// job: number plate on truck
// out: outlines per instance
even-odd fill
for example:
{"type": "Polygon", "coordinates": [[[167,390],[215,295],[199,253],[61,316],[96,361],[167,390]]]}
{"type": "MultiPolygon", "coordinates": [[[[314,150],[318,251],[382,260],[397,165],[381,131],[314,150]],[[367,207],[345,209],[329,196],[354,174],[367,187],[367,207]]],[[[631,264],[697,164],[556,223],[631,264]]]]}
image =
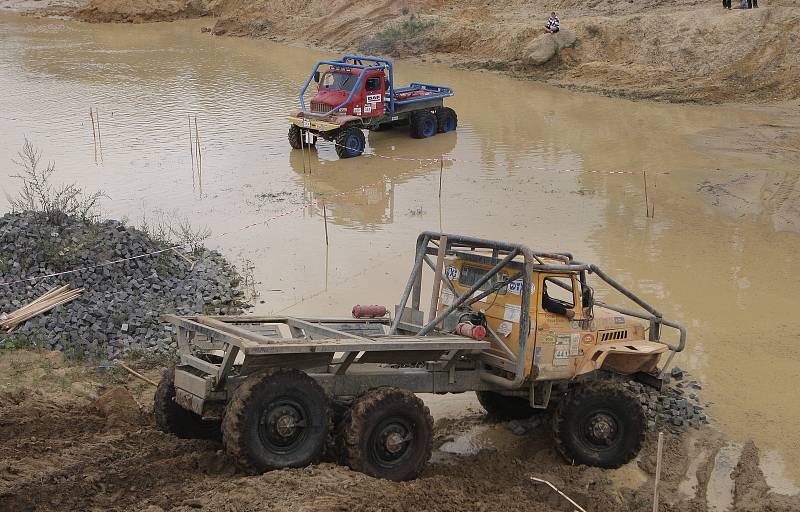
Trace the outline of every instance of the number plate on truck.
{"type": "Polygon", "coordinates": [[[311,121],[307,119],[304,119],[303,122],[303,126],[306,127],[311,127],[311,121]]]}

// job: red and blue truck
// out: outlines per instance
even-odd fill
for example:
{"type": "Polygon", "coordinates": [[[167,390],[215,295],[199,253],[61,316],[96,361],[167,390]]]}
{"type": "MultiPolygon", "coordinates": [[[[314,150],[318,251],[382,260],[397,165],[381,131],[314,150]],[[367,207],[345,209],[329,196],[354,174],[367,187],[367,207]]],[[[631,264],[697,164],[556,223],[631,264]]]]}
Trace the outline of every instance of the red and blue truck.
{"type": "Polygon", "coordinates": [[[288,136],[291,148],[302,149],[304,145],[314,146],[319,137],[334,143],[339,158],[355,157],[363,153],[366,143],[363,130],[376,131],[397,125],[407,125],[413,138],[424,138],[455,130],[458,122],[456,113],[452,108],[444,106],[444,99],[454,94],[450,87],[415,82],[406,87],[394,88],[394,71],[392,62],[385,59],[363,56],[345,55],[342,59],[318,62],[300,92],[300,110],[289,117],[290,125],[288,136]],[[305,95],[312,81],[318,84],[318,91],[310,102],[310,108],[306,108],[305,95]]]}

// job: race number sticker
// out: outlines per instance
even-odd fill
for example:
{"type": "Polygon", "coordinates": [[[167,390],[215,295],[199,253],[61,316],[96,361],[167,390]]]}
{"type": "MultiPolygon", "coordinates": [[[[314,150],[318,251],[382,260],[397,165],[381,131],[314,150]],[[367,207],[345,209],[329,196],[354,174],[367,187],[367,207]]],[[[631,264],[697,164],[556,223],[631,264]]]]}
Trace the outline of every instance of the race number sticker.
{"type": "Polygon", "coordinates": [[[521,279],[516,279],[518,280],[513,281],[508,284],[508,292],[509,292],[515,295],[521,295],[523,287],[523,283],[521,279]]]}
{"type": "Polygon", "coordinates": [[[511,334],[513,327],[512,323],[510,322],[505,321],[500,323],[497,329],[498,334],[503,335],[501,336],[507,337],[511,334]]]}
{"type": "Polygon", "coordinates": [[[378,102],[382,101],[382,98],[380,94],[376,94],[372,95],[367,95],[366,100],[368,102],[378,102]]]}
{"type": "Polygon", "coordinates": [[[568,333],[563,335],[557,335],[556,340],[553,364],[556,366],[566,366],[569,362],[571,336],[568,333]]]}
{"type": "Polygon", "coordinates": [[[352,110],[354,111],[354,115],[361,115],[361,109],[360,107],[356,107],[352,110]]]}
{"type": "Polygon", "coordinates": [[[503,320],[511,322],[518,323],[520,322],[521,308],[522,307],[511,304],[506,304],[504,308],[504,313],[503,320]]]}
{"type": "Polygon", "coordinates": [[[372,106],[370,105],[365,105],[363,109],[363,111],[366,115],[366,113],[371,113],[372,109],[372,106]]]}
{"type": "Polygon", "coordinates": [[[454,266],[451,265],[446,268],[445,273],[446,276],[449,280],[453,281],[459,278],[459,270],[454,266]]]}
{"type": "Polygon", "coordinates": [[[580,333],[572,333],[570,340],[570,356],[582,356],[583,352],[580,347],[581,335],[580,333]]]}

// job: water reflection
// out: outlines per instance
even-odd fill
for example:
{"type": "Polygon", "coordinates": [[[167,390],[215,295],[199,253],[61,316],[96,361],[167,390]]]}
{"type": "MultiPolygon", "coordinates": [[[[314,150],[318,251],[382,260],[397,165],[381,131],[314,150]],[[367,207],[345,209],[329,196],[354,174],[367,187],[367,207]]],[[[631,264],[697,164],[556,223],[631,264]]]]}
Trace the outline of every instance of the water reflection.
{"type": "Polygon", "coordinates": [[[351,228],[374,230],[379,224],[393,224],[396,214],[394,196],[395,187],[417,177],[431,173],[449,172],[454,163],[446,159],[455,149],[458,136],[456,132],[440,134],[428,139],[420,140],[409,138],[406,127],[398,127],[391,130],[369,133],[367,155],[349,159],[338,159],[333,151],[333,144],[319,139],[316,148],[290,151],[289,162],[295,174],[295,183],[302,187],[312,212],[319,215],[322,200],[327,204],[329,219],[333,223],[351,228]]]}

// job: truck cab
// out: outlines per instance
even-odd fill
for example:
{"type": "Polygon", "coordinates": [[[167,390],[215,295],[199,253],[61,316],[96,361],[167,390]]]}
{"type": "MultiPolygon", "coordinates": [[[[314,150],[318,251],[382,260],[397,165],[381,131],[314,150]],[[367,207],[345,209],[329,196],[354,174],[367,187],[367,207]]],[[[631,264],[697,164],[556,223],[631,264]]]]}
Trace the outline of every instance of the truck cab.
{"type": "Polygon", "coordinates": [[[333,66],[323,72],[317,72],[315,79],[319,85],[317,93],[310,101],[311,113],[325,114],[336,108],[336,114],[364,118],[382,116],[385,112],[385,99],[387,78],[384,70],[375,69],[367,71],[363,80],[359,81],[359,74],[352,68],[333,66]],[[352,91],[352,98],[347,101],[352,91]],[[354,90],[358,85],[358,90],[354,90]]]}
{"type": "MultiPolygon", "coordinates": [[[[525,373],[531,381],[541,381],[569,379],[598,370],[606,370],[624,374],[648,374],[654,371],[661,355],[669,350],[666,345],[648,340],[646,322],[594,303],[592,289],[586,281],[585,272],[567,269],[569,261],[567,256],[539,257],[541,262],[553,270],[531,272],[531,298],[528,312],[530,329],[528,343],[533,342],[533,349],[525,352],[525,373]]],[[[521,277],[511,280],[510,270],[498,273],[472,295],[477,297],[488,291],[495,290],[470,305],[473,315],[465,315],[464,310],[449,316],[443,325],[445,330],[461,321],[482,322],[489,334],[486,339],[492,343],[488,360],[498,367],[512,372],[515,368],[506,361],[519,357],[520,348],[517,342],[523,313],[522,294],[523,282],[521,277]]],[[[456,297],[467,291],[494,266],[490,261],[482,262],[472,254],[456,254],[445,258],[443,276],[453,285],[441,287],[438,309],[440,313],[452,305],[456,297]]]]}

